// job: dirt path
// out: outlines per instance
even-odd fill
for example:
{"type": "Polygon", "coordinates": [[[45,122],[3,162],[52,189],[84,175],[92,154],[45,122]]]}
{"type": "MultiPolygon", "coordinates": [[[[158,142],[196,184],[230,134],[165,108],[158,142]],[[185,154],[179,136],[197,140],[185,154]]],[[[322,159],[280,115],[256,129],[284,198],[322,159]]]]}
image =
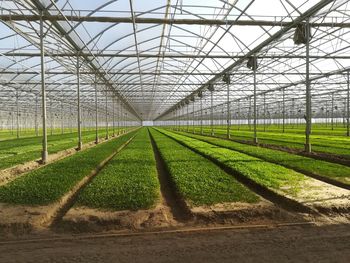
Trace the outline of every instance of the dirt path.
{"type": "Polygon", "coordinates": [[[34,262],[94,262],[181,262],[319,262],[350,262],[350,225],[335,225],[321,227],[309,226],[302,226],[271,228],[255,228],[185,232],[180,232],[118,236],[93,236],[74,238],[68,236],[55,240],[44,240],[35,242],[7,243],[0,243],[0,262],[34,262]]]}
{"type": "Polygon", "coordinates": [[[167,171],[164,163],[160,155],[160,153],[152,136],[150,132],[149,133],[157,167],[158,177],[160,184],[163,205],[167,207],[171,215],[175,221],[184,222],[191,219],[191,213],[184,201],[180,197],[176,195],[176,190],[174,186],[170,180],[170,176],[167,171]]]}

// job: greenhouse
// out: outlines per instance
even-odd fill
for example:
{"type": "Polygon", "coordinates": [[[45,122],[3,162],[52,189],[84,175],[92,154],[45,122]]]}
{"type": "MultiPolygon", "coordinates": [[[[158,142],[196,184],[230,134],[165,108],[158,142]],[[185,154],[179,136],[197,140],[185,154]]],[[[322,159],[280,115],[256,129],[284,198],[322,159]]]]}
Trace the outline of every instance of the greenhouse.
{"type": "Polygon", "coordinates": [[[30,250],[35,261],[69,262],[76,256],[78,262],[110,262],[106,255],[120,256],[120,261],[145,262],[261,262],[291,262],[349,262],[350,256],[349,237],[350,224],[350,4],[347,0],[153,0],[0,0],[0,245],[0,262],[27,262],[30,250]],[[52,240],[52,249],[39,256],[32,251],[52,240]],[[5,252],[13,245],[22,249],[15,258],[5,252]],[[259,258],[260,244],[264,243],[269,254],[259,258]],[[78,239],[82,246],[66,255],[65,248],[77,245],[78,239]],[[136,246],[124,247],[123,238],[132,239],[136,246]],[[107,241],[111,236],[119,248],[115,252],[107,241]],[[143,239],[150,241],[152,253],[139,241],[143,239]],[[254,241],[238,228],[257,236],[254,241]],[[82,247],[86,250],[84,256],[76,254],[82,247]],[[101,239],[92,246],[89,241],[101,239]],[[205,250],[206,245],[217,249],[205,250]],[[180,244],[189,250],[180,250],[180,244]],[[267,234],[260,229],[270,229],[267,234]],[[329,237],[339,237],[335,242],[329,237]]]}

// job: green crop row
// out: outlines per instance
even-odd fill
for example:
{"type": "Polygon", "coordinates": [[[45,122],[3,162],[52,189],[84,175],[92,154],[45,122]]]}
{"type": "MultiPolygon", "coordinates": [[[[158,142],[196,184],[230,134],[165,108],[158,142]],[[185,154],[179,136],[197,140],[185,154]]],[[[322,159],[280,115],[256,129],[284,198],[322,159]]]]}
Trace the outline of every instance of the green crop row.
{"type": "Polygon", "coordinates": [[[297,196],[300,189],[302,181],[308,178],[304,175],[279,165],[271,163],[255,157],[235,151],[217,146],[198,140],[189,137],[164,130],[160,130],[165,134],[179,141],[188,147],[204,155],[216,160],[225,166],[232,170],[262,186],[275,192],[290,196],[297,196]]]}
{"type": "MultiPolygon", "coordinates": [[[[26,162],[38,159],[41,157],[42,143],[42,137],[27,137],[29,138],[24,138],[2,141],[0,141],[0,169],[4,169],[26,162]]],[[[48,148],[49,154],[51,154],[77,146],[78,138],[77,133],[66,133],[68,134],[52,135],[48,135],[48,148]]],[[[91,142],[95,140],[95,131],[83,131],[82,134],[82,139],[83,143],[91,142]]],[[[105,131],[101,130],[99,132],[99,138],[105,138],[105,131]]]]}
{"type": "Polygon", "coordinates": [[[284,166],[304,173],[309,174],[317,175],[322,177],[329,178],[350,185],[350,167],[342,165],[319,160],[293,154],[286,152],[253,146],[248,145],[239,143],[232,141],[219,138],[197,135],[186,133],[184,135],[210,143],[218,146],[223,147],[244,153],[253,156],[260,158],[267,161],[283,165],[284,166]]]}
{"type": "Polygon", "coordinates": [[[256,202],[260,199],[248,189],[207,159],[197,154],[164,135],[152,129],[151,132],[161,156],[165,163],[166,167],[179,194],[190,204],[194,206],[209,205],[225,202],[247,202],[251,203],[256,202]]]}
{"type": "MultiPolygon", "coordinates": [[[[344,158],[350,158],[350,138],[343,136],[312,135],[311,138],[312,147],[313,151],[317,152],[326,153],[332,154],[340,156],[344,158]]],[[[282,146],[301,150],[304,149],[305,137],[303,134],[288,133],[274,132],[258,132],[257,136],[260,143],[268,144],[278,146],[282,146]]],[[[231,129],[230,135],[233,140],[244,141],[252,141],[253,137],[253,131],[244,131],[240,130],[232,131],[231,129]]],[[[214,127],[214,133],[216,137],[226,137],[227,132],[225,128],[221,127],[214,127]]],[[[205,135],[210,135],[211,129],[207,126],[202,128],[205,135]]],[[[200,128],[196,127],[195,130],[196,134],[200,133],[200,128]]],[[[188,130],[192,133],[192,128],[188,130]]],[[[187,129],[182,128],[183,132],[187,129]]]]}
{"type": "Polygon", "coordinates": [[[138,133],[131,143],[126,146],[120,153],[111,160],[108,164],[81,193],[78,198],[77,205],[95,208],[101,208],[114,210],[135,209],[146,209],[154,206],[160,197],[160,188],[157,176],[156,164],[152,147],[147,129],[143,128],[138,133]]]}
{"type": "Polygon", "coordinates": [[[125,135],[80,152],[66,158],[50,164],[39,169],[32,171],[25,175],[7,184],[0,187],[0,202],[17,204],[36,205],[45,205],[56,201],[67,192],[71,189],[83,178],[96,168],[100,163],[114,152],[136,133],[132,132],[125,135]]]}

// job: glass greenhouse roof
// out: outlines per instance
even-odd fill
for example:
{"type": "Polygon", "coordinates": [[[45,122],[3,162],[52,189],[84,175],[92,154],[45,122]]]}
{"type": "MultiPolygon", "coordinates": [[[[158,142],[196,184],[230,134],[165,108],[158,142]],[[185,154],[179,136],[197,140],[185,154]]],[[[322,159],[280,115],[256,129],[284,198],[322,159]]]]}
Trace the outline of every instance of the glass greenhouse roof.
{"type": "Polygon", "coordinates": [[[40,18],[43,18],[47,98],[55,104],[61,101],[74,104],[76,94],[77,76],[77,59],[80,65],[80,81],[82,92],[82,102],[86,105],[94,104],[95,84],[101,94],[108,90],[108,98],[113,97],[120,99],[132,115],[139,119],[150,120],[171,118],[173,110],[192,97],[197,100],[199,91],[203,92],[205,106],[209,106],[207,85],[215,84],[214,105],[223,109],[227,99],[227,86],[222,80],[223,73],[231,74],[230,102],[238,102],[243,110],[248,104],[253,92],[253,73],[246,66],[248,57],[257,56],[258,64],[256,75],[258,104],[265,100],[273,111],[277,111],[282,97],[287,96],[287,104],[304,109],[305,93],[305,80],[306,46],[294,44],[293,38],[296,26],[309,21],[311,28],[310,53],[310,74],[313,108],[316,112],[329,96],[336,96],[336,103],[340,106],[344,103],[348,81],[350,41],[350,14],[349,1],[283,0],[151,0],[114,0],[110,1],[48,0],[0,0],[0,92],[0,104],[2,108],[11,108],[15,101],[14,95],[18,91],[30,111],[33,99],[41,94],[40,53],[40,18]]]}

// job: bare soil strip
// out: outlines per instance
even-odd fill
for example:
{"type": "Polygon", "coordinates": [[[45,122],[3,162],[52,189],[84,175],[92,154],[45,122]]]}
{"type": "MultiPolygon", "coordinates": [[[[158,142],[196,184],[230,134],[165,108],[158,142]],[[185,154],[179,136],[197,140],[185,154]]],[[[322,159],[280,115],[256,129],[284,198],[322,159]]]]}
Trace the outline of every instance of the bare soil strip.
{"type": "MultiPolygon", "coordinates": [[[[19,177],[23,176],[27,173],[31,171],[47,165],[51,163],[65,158],[74,154],[78,152],[77,148],[76,147],[68,149],[52,154],[49,154],[47,164],[42,164],[40,159],[31,161],[11,167],[0,171],[0,186],[8,183],[14,180],[19,177]]],[[[83,145],[82,151],[93,147],[97,145],[95,142],[90,142],[83,145]]],[[[110,139],[101,138],[99,140],[99,144],[109,141],[111,139],[114,139],[122,135],[122,134],[114,137],[110,137],[110,139]]],[[[134,130],[134,129],[127,131],[130,132],[134,130]]]]}

